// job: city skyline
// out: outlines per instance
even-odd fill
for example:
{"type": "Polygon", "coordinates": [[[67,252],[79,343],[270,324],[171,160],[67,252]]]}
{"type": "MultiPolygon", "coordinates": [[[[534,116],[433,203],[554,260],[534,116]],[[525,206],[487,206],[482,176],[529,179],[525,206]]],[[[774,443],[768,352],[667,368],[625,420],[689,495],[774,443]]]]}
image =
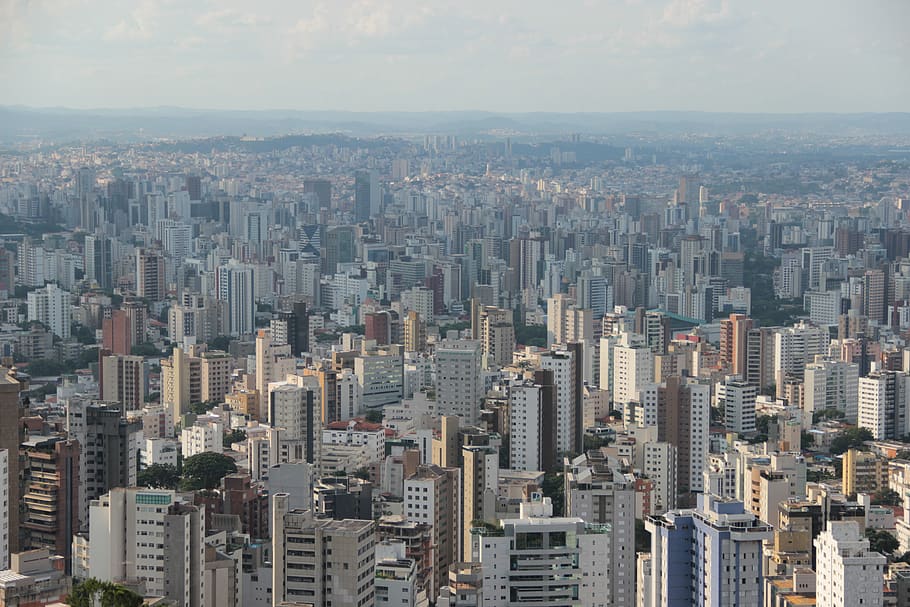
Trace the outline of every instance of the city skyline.
{"type": "Polygon", "coordinates": [[[680,110],[771,113],[907,111],[910,94],[910,46],[897,25],[910,19],[910,7],[896,0],[865,5],[854,1],[746,4],[719,0],[631,1],[606,3],[576,2],[556,10],[532,4],[432,6],[409,2],[281,3],[263,8],[228,2],[217,5],[146,0],[131,6],[90,6],[79,0],[36,3],[8,0],[0,3],[0,77],[17,84],[0,96],[0,104],[41,107],[120,108],[171,106],[214,109],[274,109],[372,111],[485,110],[495,112],[608,112],[680,110]]]}

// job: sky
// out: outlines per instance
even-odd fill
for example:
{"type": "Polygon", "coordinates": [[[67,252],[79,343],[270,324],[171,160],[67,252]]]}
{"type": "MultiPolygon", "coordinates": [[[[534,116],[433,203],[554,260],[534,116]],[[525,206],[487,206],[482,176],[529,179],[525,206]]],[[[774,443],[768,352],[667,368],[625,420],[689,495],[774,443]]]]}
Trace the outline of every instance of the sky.
{"type": "Polygon", "coordinates": [[[863,112],[910,111],[910,0],[326,0],[137,0],[0,0],[0,105],[59,106],[78,108],[118,108],[164,106],[222,109],[270,109],[390,111],[487,110],[497,112],[593,112],[679,110],[739,112],[863,112]]]}

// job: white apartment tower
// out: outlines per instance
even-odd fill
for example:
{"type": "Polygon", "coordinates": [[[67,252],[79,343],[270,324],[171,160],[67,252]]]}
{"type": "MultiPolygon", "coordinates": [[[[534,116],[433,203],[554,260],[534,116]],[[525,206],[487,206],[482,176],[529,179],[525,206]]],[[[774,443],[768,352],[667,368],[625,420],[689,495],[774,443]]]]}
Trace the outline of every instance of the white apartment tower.
{"type": "MultiPolygon", "coordinates": [[[[144,583],[147,596],[164,597],[180,607],[205,607],[205,589],[203,580],[205,567],[204,516],[197,507],[185,503],[174,491],[131,488],[117,488],[90,504],[90,534],[87,541],[88,571],[75,571],[73,575],[117,583],[138,581],[144,583]]],[[[75,543],[84,542],[83,538],[77,537],[75,543]]]]}
{"type": "Polygon", "coordinates": [[[653,354],[644,336],[632,333],[622,333],[619,342],[612,349],[613,385],[613,400],[615,408],[625,408],[630,402],[638,400],[640,390],[645,384],[653,382],[653,354]]]}
{"type": "Polygon", "coordinates": [[[29,322],[37,321],[47,326],[51,332],[62,339],[68,339],[71,334],[72,315],[71,310],[71,297],[70,293],[61,289],[55,284],[48,284],[44,288],[29,292],[27,296],[27,317],[29,322]]]}
{"type": "Polygon", "coordinates": [[[724,412],[726,431],[741,434],[754,432],[756,428],[756,421],[755,406],[759,388],[754,384],[741,381],[739,377],[733,376],[727,376],[724,381],[715,384],[715,406],[724,412]]]}
{"type": "Polygon", "coordinates": [[[455,341],[445,340],[438,345],[435,352],[436,368],[436,392],[437,410],[440,415],[459,416],[467,426],[478,423],[481,402],[484,396],[484,381],[482,371],[482,350],[480,341],[470,340],[455,341]]]}
{"type": "Polygon", "coordinates": [[[814,541],[817,555],[816,602],[817,607],[854,607],[861,606],[880,607],[883,603],[883,572],[887,560],[883,555],[869,551],[869,541],[862,536],[859,526],[855,521],[830,521],[826,529],[814,541]]]}

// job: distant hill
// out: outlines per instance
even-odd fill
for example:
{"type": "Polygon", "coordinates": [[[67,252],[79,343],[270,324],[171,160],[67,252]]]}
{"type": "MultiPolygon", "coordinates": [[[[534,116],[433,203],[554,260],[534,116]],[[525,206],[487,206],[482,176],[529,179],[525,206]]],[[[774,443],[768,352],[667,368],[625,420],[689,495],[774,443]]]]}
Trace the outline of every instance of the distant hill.
{"type": "Polygon", "coordinates": [[[30,138],[48,139],[58,142],[105,139],[120,141],[137,141],[158,138],[178,138],[246,135],[264,137],[296,133],[340,133],[353,136],[445,134],[500,138],[507,134],[519,136],[550,136],[576,132],[586,134],[666,134],[743,135],[774,131],[785,133],[853,136],[858,135],[910,135],[910,113],[872,114],[757,114],[686,112],[565,113],[498,113],[477,111],[425,112],[365,112],[266,110],[261,111],[192,109],[171,107],[78,110],[63,108],[33,108],[18,106],[0,106],[0,140],[9,142],[30,138]]]}

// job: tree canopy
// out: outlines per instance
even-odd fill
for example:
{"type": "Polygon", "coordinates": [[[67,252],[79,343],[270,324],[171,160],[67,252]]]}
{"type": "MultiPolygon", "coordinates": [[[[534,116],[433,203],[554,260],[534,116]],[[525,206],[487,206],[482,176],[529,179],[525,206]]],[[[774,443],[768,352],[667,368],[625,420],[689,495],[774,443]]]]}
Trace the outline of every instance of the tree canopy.
{"type": "Polygon", "coordinates": [[[125,587],[109,582],[102,582],[94,578],[89,578],[75,585],[67,601],[71,607],[115,607],[140,607],[144,601],[143,597],[125,587]]]}
{"type": "Polygon", "coordinates": [[[153,464],[138,473],[137,480],[137,485],[141,487],[149,487],[159,489],[176,489],[180,479],[180,474],[175,466],[167,464],[153,464]]]}
{"type": "Polygon", "coordinates": [[[832,440],[830,448],[831,453],[837,455],[841,454],[852,448],[862,448],[864,442],[873,440],[873,435],[869,429],[856,427],[845,430],[832,440]]]}
{"type": "Polygon", "coordinates": [[[212,490],[218,487],[221,481],[226,475],[236,472],[237,468],[233,459],[220,453],[204,452],[188,458],[183,462],[183,480],[181,485],[184,490],[196,490],[201,489],[212,490]]]}

